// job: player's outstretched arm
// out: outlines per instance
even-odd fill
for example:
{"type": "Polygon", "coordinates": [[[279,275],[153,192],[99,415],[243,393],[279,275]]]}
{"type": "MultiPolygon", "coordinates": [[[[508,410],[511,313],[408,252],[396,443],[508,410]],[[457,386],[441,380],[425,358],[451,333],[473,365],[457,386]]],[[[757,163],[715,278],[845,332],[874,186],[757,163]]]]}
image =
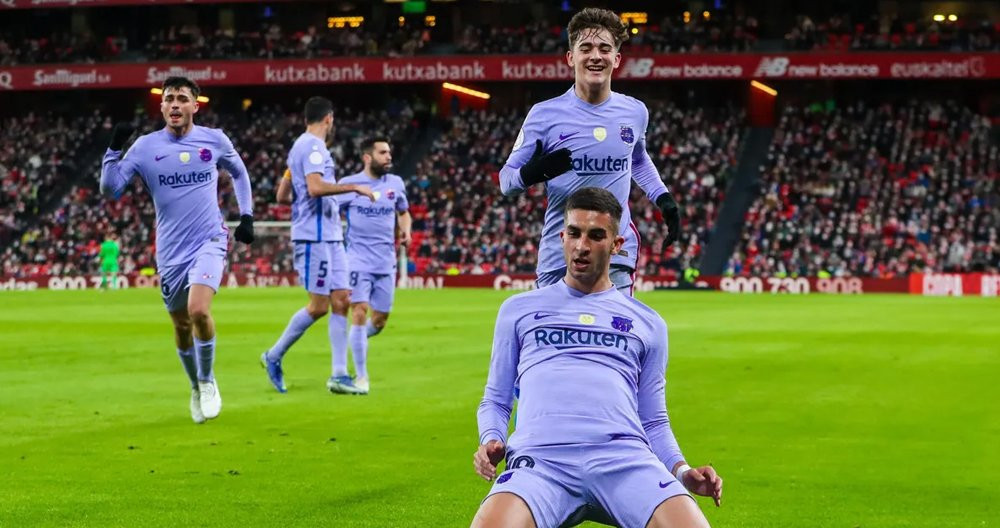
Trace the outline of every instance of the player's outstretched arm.
{"type": "MultiPolygon", "coordinates": [[[[502,448],[506,441],[506,435],[513,405],[515,383],[520,351],[516,327],[517,313],[515,297],[504,302],[499,311],[495,328],[489,373],[483,397],[478,409],[477,416],[480,448],[477,452],[477,460],[481,450],[490,460],[500,461],[503,455],[497,451],[497,443],[502,448]]],[[[485,478],[490,479],[495,475],[495,462],[491,473],[486,466],[482,466],[486,473],[480,472],[480,464],[476,463],[476,471],[485,478]]]]}
{"type": "Polygon", "coordinates": [[[656,334],[656,342],[649,345],[641,367],[638,392],[638,411],[641,422],[654,453],[665,466],[690,492],[700,495],[713,497],[717,506],[721,506],[722,480],[711,466],[692,468],[687,464],[671,429],[665,401],[665,374],[667,363],[668,338],[666,324],[660,319],[656,322],[659,327],[656,334]]]}
{"type": "Polygon", "coordinates": [[[138,169],[138,164],[136,159],[139,155],[139,141],[137,141],[125,156],[121,157],[121,150],[129,138],[134,134],[135,130],[131,123],[123,122],[116,124],[112,132],[111,139],[103,159],[100,184],[100,190],[102,195],[110,197],[119,197],[138,169]],[[130,159],[129,154],[134,154],[130,159]]]}
{"type": "Polygon", "coordinates": [[[376,199],[370,187],[366,185],[354,184],[342,184],[330,183],[323,180],[321,174],[313,172],[306,175],[306,179],[307,191],[311,197],[315,197],[329,196],[353,192],[368,197],[373,203],[376,199]]]}
{"type": "Polygon", "coordinates": [[[399,211],[398,216],[399,236],[400,244],[404,246],[408,246],[412,239],[412,218],[409,211],[399,211]]]}
{"type": "Polygon", "coordinates": [[[667,234],[664,245],[664,249],[678,239],[680,227],[680,216],[677,204],[672,195],[667,189],[646,149],[645,137],[648,120],[648,111],[643,104],[642,108],[645,117],[641,135],[637,140],[633,150],[632,161],[632,179],[642,188],[649,200],[655,204],[660,210],[667,228],[667,234]]]}
{"type": "Polygon", "coordinates": [[[253,220],[253,202],[251,185],[247,169],[241,157],[228,137],[221,130],[218,131],[219,139],[219,148],[222,153],[218,165],[231,174],[235,193],[240,212],[240,223],[233,234],[235,239],[248,245],[254,241],[253,220]]]}

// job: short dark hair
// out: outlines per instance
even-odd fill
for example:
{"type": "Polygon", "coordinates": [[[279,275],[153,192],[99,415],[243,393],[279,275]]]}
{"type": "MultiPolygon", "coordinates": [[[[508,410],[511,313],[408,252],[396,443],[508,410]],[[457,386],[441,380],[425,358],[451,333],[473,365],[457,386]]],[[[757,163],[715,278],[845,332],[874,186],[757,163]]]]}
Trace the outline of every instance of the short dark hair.
{"type": "Polygon", "coordinates": [[[384,142],[388,144],[392,144],[391,143],[388,138],[383,136],[375,136],[364,139],[361,144],[360,148],[363,154],[369,154],[369,155],[373,152],[375,144],[379,142],[384,142]]]}
{"type": "Polygon", "coordinates": [[[626,25],[617,14],[610,10],[590,7],[580,11],[572,17],[567,27],[570,48],[571,50],[583,31],[590,29],[607,29],[614,41],[615,48],[618,49],[628,38],[628,29],[626,25]]]}
{"type": "Polygon", "coordinates": [[[567,200],[565,207],[565,213],[567,216],[570,210],[583,210],[609,214],[612,220],[612,226],[613,236],[618,234],[619,225],[623,212],[623,208],[616,197],[610,192],[605,189],[594,187],[586,187],[577,190],[571,194],[567,200]]]}
{"type": "Polygon", "coordinates": [[[166,78],[163,83],[162,88],[164,92],[169,88],[179,89],[185,87],[189,88],[195,100],[200,94],[200,87],[195,81],[183,76],[172,76],[166,78]]]}
{"type": "Polygon", "coordinates": [[[334,113],[332,101],[323,97],[315,96],[307,100],[304,110],[305,117],[307,125],[322,121],[328,115],[334,113]]]}

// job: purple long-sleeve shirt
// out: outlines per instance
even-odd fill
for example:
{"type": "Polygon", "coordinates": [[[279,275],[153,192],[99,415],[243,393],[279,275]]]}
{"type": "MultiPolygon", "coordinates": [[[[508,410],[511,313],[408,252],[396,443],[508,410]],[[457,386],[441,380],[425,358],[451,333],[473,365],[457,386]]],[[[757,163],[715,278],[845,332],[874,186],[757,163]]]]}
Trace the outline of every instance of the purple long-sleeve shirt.
{"type": "Polygon", "coordinates": [[[612,257],[612,263],[636,269],[640,242],[638,232],[632,223],[628,202],[632,179],[636,181],[652,202],[667,190],[646,150],[646,134],[649,116],[648,110],[642,101],[613,91],[603,103],[593,105],[579,98],[571,87],[565,94],[534,105],[529,112],[506,163],[500,172],[500,186],[504,195],[517,195],[525,190],[519,170],[534,154],[536,140],[541,139],[545,153],[566,147],[572,151],[573,169],[548,181],[545,186],[548,202],[538,254],[537,272],[551,272],[565,267],[559,234],[562,229],[565,202],[574,191],[584,187],[600,187],[612,192],[624,208],[619,231],[626,241],[620,253],[612,257]]]}
{"type": "Polygon", "coordinates": [[[218,166],[230,173],[241,215],[252,215],[251,186],[245,165],[229,138],[221,130],[194,125],[185,136],[177,137],[165,128],[139,137],[122,158],[121,151],[107,150],[103,159],[100,189],[105,196],[119,197],[135,175],[139,176],[153,199],[156,212],[156,253],[158,268],[181,264],[193,258],[205,242],[214,237],[228,237],[228,232],[218,202],[218,166]]]}
{"type": "Polygon", "coordinates": [[[497,316],[489,374],[483,399],[477,412],[480,444],[499,439],[513,449],[546,445],[600,443],[622,437],[635,437],[645,441],[670,471],[683,457],[670,426],[665,401],[665,372],[667,361],[667,327],[663,319],[653,310],[613,288],[602,292],[585,294],[561,281],[554,285],[513,296],[502,305],[497,316]],[[506,440],[515,391],[519,392],[516,431],[506,440]]]}

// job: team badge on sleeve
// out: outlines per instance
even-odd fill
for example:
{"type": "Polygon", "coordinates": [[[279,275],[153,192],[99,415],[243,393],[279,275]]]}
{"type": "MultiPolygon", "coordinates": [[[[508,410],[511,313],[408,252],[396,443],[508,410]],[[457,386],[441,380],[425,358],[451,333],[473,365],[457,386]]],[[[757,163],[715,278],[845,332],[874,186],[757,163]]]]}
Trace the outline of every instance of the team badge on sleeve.
{"type": "Polygon", "coordinates": [[[620,125],[620,136],[623,142],[627,144],[632,144],[635,140],[634,131],[630,125],[620,125]]]}
{"type": "Polygon", "coordinates": [[[519,149],[522,145],[524,141],[524,134],[523,127],[519,132],[519,133],[516,139],[512,148],[512,151],[515,151],[519,149]]]}
{"type": "Polygon", "coordinates": [[[611,323],[612,327],[622,332],[629,332],[633,328],[633,324],[632,320],[624,317],[617,316],[613,316],[611,323]]]}

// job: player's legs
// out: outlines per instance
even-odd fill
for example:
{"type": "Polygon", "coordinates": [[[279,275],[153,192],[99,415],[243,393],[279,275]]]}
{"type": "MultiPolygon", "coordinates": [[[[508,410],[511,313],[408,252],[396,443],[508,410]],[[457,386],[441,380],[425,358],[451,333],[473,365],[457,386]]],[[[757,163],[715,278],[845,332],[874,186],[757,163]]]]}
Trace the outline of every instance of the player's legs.
{"type": "Polygon", "coordinates": [[[555,284],[561,281],[566,275],[567,268],[565,267],[551,271],[537,273],[536,282],[536,288],[541,288],[555,284]]]}
{"type": "MultiPolygon", "coordinates": [[[[366,322],[369,306],[366,302],[357,303],[353,302],[350,305],[351,324],[349,332],[349,342],[354,359],[355,367],[356,381],[359,386],[363,380],[366,385],[368,381],[367,362],[368,337],[366,327],[366,322]]],[[[354,290],[352,290],[352,298],[354,290]]]]}
{"type": "Polygon", "coordinates": [[[506,468],[497,478],[475,517],[471,525],[480,527],[533,526],[546,527],[571,526],[570,520],[578,519],[580,512],[586,509],[587,499],[582,488],[579,446],[560,446],[509,449],[507,456],[506,468]]]}
{"type": "Polygon", "coordinates": [[[589,447],[586,451],[586,479],[588,490],[598,504],[620,526],[646,526],[650,521],[674,523],[670,524],[654,524],[650,526],[677,527],[707,527],[707,522],[694,501],[680,482],[670,473],[645,442],[632,438],[623,438],[589,447]],[[658,514],[659,507],[665,507],[664,511],[658,514]]]}
{"type": "Polygon", "coordinates": [[[214,363],[216,344],[215,324],[211,314],[211,307],[214,296],[220,286],[226,259],[228,240],[213,238],[205,243],[200,249],[187,273],[187,281],[190,286],[188,291],[187,310],[192,322],[195,349],[198,362],[198,382],[202,412],[207,420],[214,418],[221,412],[222,401],[214,376],[214,363]]]}
{"type": "Polygon", "coordinates": [[[316,243],[295,242],[295,267],[299,275],[299,281],[306,288],[308,296],[307,305],[294,313],[276,343],[261,355],[261,363],[267,373],[270,383],[280,392],[286,392],[281,362],[288,351],[312,324],[326,315],[329,310],[329,257],[325,245],[316,243]]]}
{"type": "Polygon", "coordinates": [[[621,293],[630,297],[634,296],[634,280],[635,270],[625,266],[615,264],[610,266],[610,280],[621,293]]]}
{"type": "Polygon", "coordinates": [[[329,242],[325,244],[330,257],[329,280],[331,289],[330,296],[330,315],[328,328],[332,357],[332,374],[327,384],[328,388],[333,392],[342,392],[357,393],[347,369],[347,317],[350,304],[350,289],[348,275],[348,268],[346,252],[342,242],[329,242]]]}
{"type": "Polygon", "coordinates": [[[663,501],[656,509],[646,525],[647,528],[706,528],[710,526],[707,520],[693,499],[686,495],[677,495],[663,501]]]}
{"type": "Polygon", "coordinates": [[[368,335],[371,336],[380,333],[386,325],[394,300],[395,280],[395,276],[391,274],[383,274],[374,277],[370,303],[371,313],[371,317],[368,326],[368,335]]]}
{"type": "Polygon", "coordinates": [[[187,265],[164,267],[160,271],[161,291],[164,302],[173,323],[178,356],[190,382],[191,388],[189,407],[192,419],[196,423],[203,423],[205,418],[201,409],[200,394],[198,387],[198,364],[196,351],[193,339],[193,324],[187,310],[188,291],[187,286],[187,265]]]}
{"type": "Polygon", "coordinates": [[[502,492],[490,496],[482,503],[471,524],[471,528],[535,528],[536,524],[527,503],[520,497],[510,492],[502,492]]]}

